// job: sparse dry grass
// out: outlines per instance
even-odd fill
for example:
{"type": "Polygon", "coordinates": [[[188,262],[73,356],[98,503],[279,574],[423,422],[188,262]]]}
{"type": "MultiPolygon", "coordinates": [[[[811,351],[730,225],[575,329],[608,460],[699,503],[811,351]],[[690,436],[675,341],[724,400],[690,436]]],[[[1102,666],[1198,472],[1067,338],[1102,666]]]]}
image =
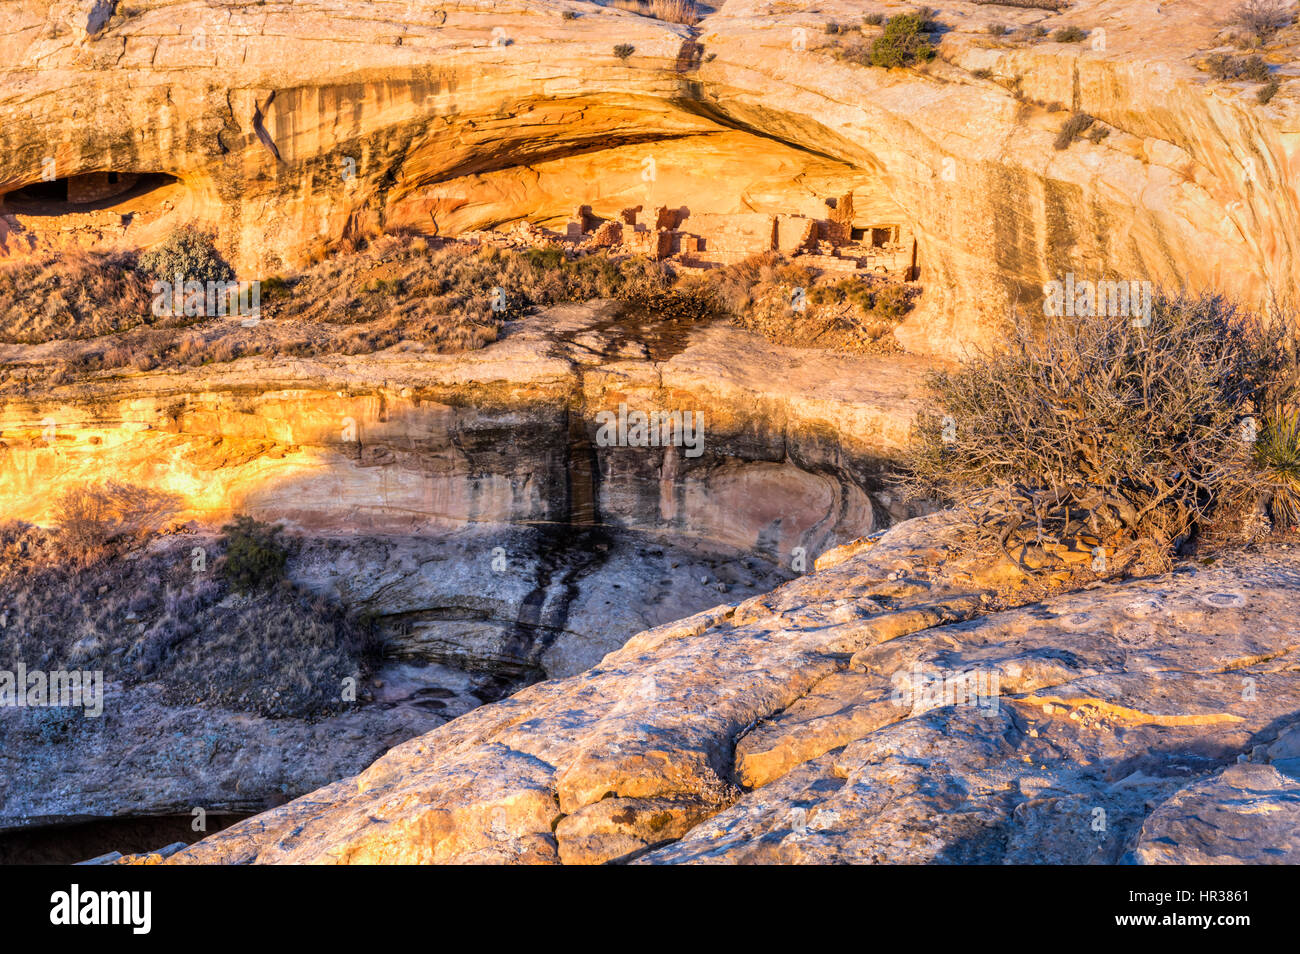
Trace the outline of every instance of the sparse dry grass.
{"type": "Polygon", "coordinates": [[[97,484],[84,485],[66,490],[56,499],[53,510],[60,529],[59,540],[63,558],[74,565],[91,565],[136,542],[143,536],[161,528],[179,510],[179,500],[172,495],[113,480],[108,480],[97,484]]]}
{"type": "Polygon", "coordinates": [[[891,331],[912,307],[919,290],[913,286],[874,277],[844,279],[819,283],[811,270],[771,252],[685,280],[682,285],[714,303],[714,310],[728,316],[735,325],[756,332],[777,343],[790,346],[821,347],[844,351],[868,352],[895,350],[891,331]]]}
{"type": "Polygon", "coordinates": [[[151,282],[134,268],[134,262],[128,255],[70,252],[32,262],[0,265],[0,342],[34,344],[60,339],[82,339],[107,335],[153,321],[150,308],[152,301],[151,282]]]}
{"type": "Polygon", "coordinates": [[[0,609],[5,625],[0,630],[0,668],[12,670],[19,661],[31,668],[101,669],[107,680],[159,684],[165,701],[175,704],[214,705],[276,717],[308,717],[342,709],[342,679],[365,677],[379,650],[367,622],[347,616],[341,607],[315,598],[284,582],[245,596],[236,596],[215,568],[221,545],[211,538],[181,535],[156,538],[147,550],[108,554],[86,566],[67,561],[60,532],[11,523],[0,526],[0,609]],[[207,550],[205,571],[195,571],[192,550],[197,545],[207,550]]]}
{"type": "Polygon", "coordinates": [[[0,370],[0,387],[8,376],[26,387],[65,385],[98,375],[164,371],[226,363],[250,356],[303,357],[326,354],[361,355],[392,347],[408,347],[442,354],[478,349],[496,340],[507,322],[537,307],[609,297],[686,321],[725,316],[743,325],[749,318],[731,301],[734,268],[712,271],[706,280],[680,279],[671,264],[637,256],[602,252],[574,255],[557,244],[520,251],[460,242],[440,243],[409,234],[392,234],[346,248],[294,277],[274,277],[263,282],[262,323],[246,327],[234,318],[168,319],[126,328],[100,338],[66,342],[46,367],[36,371],[17,365],[0,370]]]}
{"type": "Polygon", "coordinates": [[[667,22],[685,25],[695,25],[701,20],[699,5],[693,0],[611,0],[607,5],[614,8],[661,20],[667,22]]]}
{"type": "Polygon", "coordinates": [[[1056,12],[1064,9],[1069,5],[1065,0],[970,0],[977,5],[994,5],[1017,8],[1038,9],[1056,12]]]}

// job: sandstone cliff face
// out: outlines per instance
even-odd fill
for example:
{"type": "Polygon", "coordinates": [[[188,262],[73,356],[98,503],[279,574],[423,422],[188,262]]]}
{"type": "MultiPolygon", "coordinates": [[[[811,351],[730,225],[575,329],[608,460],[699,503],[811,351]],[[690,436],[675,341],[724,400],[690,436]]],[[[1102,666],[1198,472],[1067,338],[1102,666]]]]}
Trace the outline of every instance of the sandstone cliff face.
{"type": "MultiPolygon", "coordinates": [[[[8,518],[48,524],[63,491],[109,477],[178,498],[177,518],[209,531],[236,512],[287,525],[300,542],[288,575],[304,588],[374,619],[387,653],[374,703],[318,724],[263,719],[218,707],[164,706],[152,687],[113,688],[104,720],[82,722],[54,741],[23,712],[7,709],[0,721],[6,770],[0,783],[0,831],[106,818],[257,809],[358,771],[388,748],[530,681],[582,672],[639,631],[692,614],[723,599],[744,599],[791,578],[798,549],[808,565],[821,550],[868,532],[898,506],[881,483],[881,459],[897,450],[916,407],[921,362],[784,350],[725,324],[692,327],[666,356],[628,345],[613,302],[552,308],[512,323],[502,340],[466,355],[438,356],[395,349],[371,355],[302,359],[257,357],[175,373],[100,373],[74,385],[45,383],[49,346],[0,346],[4,359],[22,365],[30,386],[11,387],[0,402],[0,507],[8,518]],[[599,447],[595,414],[621,404],[643,410],[686,409],[703,417],[699,457],[681,448],[599,447]]],[[[213,548],[211,536],[180,537],[176,561],[188,561],[191,544],[213,548]]]]}
{"type": "MultiPolygon", "coordinates": [[[[676,353],[656,361],[641,344],[629,350],[617,327],[617,305],[555,307],[513,324],[504,339],[476,352],[441,357],[396,349],[373,355],[293,359],[250,358],[182,373],[101,374],[86,383],[32,388],[0,402],[0,500],[9,518],[47,524],[63,491],[109,477],[176,497],[178,519],[212,527],[242,512],[322,540],[293,570],[299,583],[382,620],[395,648],[408,655],[514,678],[572,674],[588,667],[635,632],[694,612],[727,591],[758,593],[824,550],[887,523],[902,507],[883,481],[883,460],[898,451],[916,408],[923,364],[911,359],[851,358],[772,347],[752,334],[718,324],[688,331],[676,353]],[[700,421],[699,447],[601,447],[597,415],[620,408],[690,412],[700,421]],[[519,639],[519,626],[551,634],[546,640],[519,639]]],[[[41,364],[44,347],[0,346],[0,354],[41,364]]]]}
{"type": "Polygon", "coordinates": [[[1245,554],[1227,564],[1069,593],[1037,604],[1000,606],[986,590],[1007,579],[1005,568],[975,565],[947,554],[948,515],[902,523],[881,538],[828,555],[817,572],[771,593],[642,633],[583,674],[529,688],[394,749],[362,773],[204,839],[168,863],[357,863],[386,862],[602,863],[869,862],[1082,863],[1297,860],[1297,752],[1296,565],[1291,551],[1245,554]]]}
{"type": "Polygon", "coordinates": [[[514,323],[503,340],[476,351],[447,357],[395,349],[368,356],[250,358],[179,373],[102,373],[85,382],[53,387],[41,383],[47,347],[0,346],[0,357],[27,367],[28,384],[0,402],[0,498],[11,518],[49,523],[53,500],[62,489],[111,475],[181,497],[180,517],[216,522],[240,511],[314,530],[444,530],[469,524],[594,523],[688,536],[786,558],[796,546],[813,555],[884,523],[895,502],[883,485],[881,462],[902,447],[918,404],[925,363],[907,358],[846,357],[772,346],[750,333],[717,324],[691,329],[676,352],[656,360],[640,344],[626,352],[611,324],[618,306],[608,303],[556,307],[514,323]],[[602,446],[597,414],[624,405],[636,411],[695,411],[701,422],[699,448],[602,446]]]}
{"type": "MultiPolygon", "coordinates": [[[[996,42],[984,34],[988,8],[944,6],[941,60],[921,72],[865,69],[829,55],[826,19],[857,24],[861,5],[730,0],[693,29],[576,1],[357,5],[339,0],[275,5],[148,1],[117,5],[116,15],[90,34],[81,4],[18,3],[0,42],[0,189],[9,193],[42,180],[105,171],[173,177],[92,216],[5,214],[0,239],[10,254],[61,243],[149,244],[177,218],[209,222],[248,277],[269,276],[300,265],[347,234],[396,225],[444,234],[523,219],[557,223],[583,202],[608,215],[625,206],[683,205],[696,212],[825,212],[825,199],[853,191],[859,205],[915,234],[924,301],[896,335],[912,351],[952,355],[990,338],[1012,303],[1037,311],[1043,282],[1065,275],[1220,287],[1254,302],[1300,278],[1300,135],[1292,83],[1262,107],[1247,84],[1212,82],[1195,65],[1214,44],[1219,7],[1205,0],[1171,3],[1083,0],[1061,16],[999,8],[1003,23],[1070,23],[1094,31],[1086,44],[996,42]],[[1062,117],[1033,101],[1089,112],[1112,131],[1102,143],[1051,148],[1062,117]],[[626,59],[611,53],[618,42],[636,48],[626,59]]],[[[1269,55],[1287,78],[1294,50],[1284,43],[1269,55]]]]}

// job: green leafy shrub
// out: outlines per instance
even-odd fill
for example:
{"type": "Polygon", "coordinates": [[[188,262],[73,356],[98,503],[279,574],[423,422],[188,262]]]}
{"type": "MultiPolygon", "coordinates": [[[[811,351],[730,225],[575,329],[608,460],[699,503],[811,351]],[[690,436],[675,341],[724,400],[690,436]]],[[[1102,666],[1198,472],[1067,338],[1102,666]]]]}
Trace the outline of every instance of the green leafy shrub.
{"type": "Polygon", "coordinates": [[[1259,471],[1262,485],[1261,493],[1275,525],[1282,528],[1295,528],[1300,525],[1300,414],[1294,409],[1277,408],[1266,417],[1255,445],[1254,462],[1259,471]]]}
{"type": "Polygon", "coordinates": [[[221,539],[225,551],[221,573],[236,591],[246,593],[268,588],[284,578],[287,552],[279,539],[282,527],[261,522],[246,515],[238,515],[233,522],[224,526],[221,539]]]}
{"type": "Polygon", "coordinates": [[[172,231],[160,245],[142,254],[139,260],[141,268],[153,278],[171,283],[178,274],[186,281],[211,282],[228,282],[234,280],[234,271],[216,249],[211,235],[192,226],[182,226],[172,231]]]}
{"type": "Polygon", "coordinates": [[[930,29],[933,25],[924,12],[892,16],[886,23],[883,33],[872,42],[868,53],[869,65],[886,68],[903,67],[919,62],[930,61],[935,55],[935,50],[929,40],[930,29]]]}

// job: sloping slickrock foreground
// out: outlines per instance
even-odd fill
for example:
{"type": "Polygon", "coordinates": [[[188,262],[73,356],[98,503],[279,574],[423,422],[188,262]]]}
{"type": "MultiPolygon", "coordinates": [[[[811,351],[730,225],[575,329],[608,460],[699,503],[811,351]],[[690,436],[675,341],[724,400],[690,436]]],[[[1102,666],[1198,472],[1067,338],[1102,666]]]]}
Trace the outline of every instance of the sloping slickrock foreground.
{"type": "Polygon", "coordinates": [[[822,559],[819,570],[770,594],[641,633],[586,673],[528,688],[395,748],[364,772],[206,838],[167,863],[679,862],[1270,862],[1300,860],[1296,821],[1300,820],[1300,680],[1296,675],[1300,628],[1300,570],[1289,550],[1244,554],[1227,565],[1186,567],[1165,576],[1091,588],[1000,612],[990,590],[1008,577],[1005,567],[952,558],[941,544],[951,537],[950,517],[942,514],[901,524],[874,543],[851,545],[822,559]],[[968,672],[979,697],[928,698],[941,676],[950,686],[968,672]]]}

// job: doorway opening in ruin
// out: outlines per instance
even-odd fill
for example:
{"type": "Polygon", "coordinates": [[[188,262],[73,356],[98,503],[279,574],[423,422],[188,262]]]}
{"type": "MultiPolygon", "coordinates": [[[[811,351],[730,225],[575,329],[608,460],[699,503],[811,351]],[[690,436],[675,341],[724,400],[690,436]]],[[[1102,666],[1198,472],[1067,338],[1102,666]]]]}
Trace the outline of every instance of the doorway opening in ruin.
{"type": "Polygon", "coordinates": [[[129,202],[133,211],[139,205],[150,206],[181,186],[179,179],[164,173],[136,173],[106,170],[27,184],[0,196],[0,211],[32,216],[54,216],[95,211],[117,207],[129,202]]]}

